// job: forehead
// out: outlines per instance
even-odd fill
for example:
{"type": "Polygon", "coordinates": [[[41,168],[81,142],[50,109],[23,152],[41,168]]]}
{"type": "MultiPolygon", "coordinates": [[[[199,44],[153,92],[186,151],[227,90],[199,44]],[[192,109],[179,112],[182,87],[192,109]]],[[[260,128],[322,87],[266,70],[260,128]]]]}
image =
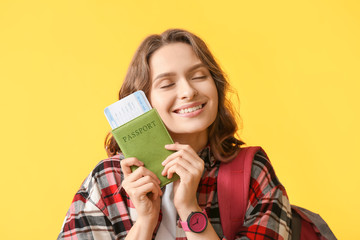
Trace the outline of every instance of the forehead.
{"type": "Polygon", "coordinates": [[[201,60],[198,58],[190,45],[185,43],[172,43],[162,47],[153,53],[149,60],[149,62],[152,78],[156,74],[160,74],[166,72],[176,72],[185,71],[189,68],[195,64],[201,63],[201,60]]]}

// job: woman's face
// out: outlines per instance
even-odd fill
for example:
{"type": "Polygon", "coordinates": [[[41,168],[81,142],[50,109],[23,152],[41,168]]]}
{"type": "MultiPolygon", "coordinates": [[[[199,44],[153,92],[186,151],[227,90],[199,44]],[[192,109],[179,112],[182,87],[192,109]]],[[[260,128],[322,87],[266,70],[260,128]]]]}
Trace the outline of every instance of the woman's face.
{"type": "Polygon", "coordinates": [[[182,43],[174,43],[164,46],[154,52],[149,61],[152,82],[150,92],[149,100],[152,105],[158,112],[172,136],[175,137],[178,135],[199,133],[207,134],[207,129],[214,121],[217,115],[218,101],[217,89],[209,71],[196,55],[189,44],[182,43]]]}

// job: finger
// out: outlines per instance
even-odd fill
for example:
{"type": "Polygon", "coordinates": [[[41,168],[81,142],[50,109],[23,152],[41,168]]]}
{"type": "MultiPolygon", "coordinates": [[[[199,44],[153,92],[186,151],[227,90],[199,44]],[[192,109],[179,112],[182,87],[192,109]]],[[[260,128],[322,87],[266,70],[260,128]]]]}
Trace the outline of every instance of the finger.
{"type": "Polygon", "coordinates": [[[136,198],[140,198],[145,195],[147,195],[150,193],[154,194],[153,195],[151,198],[154,200],[158,198],[161,195],[162,191],[157,188],[157,185],[152,182],[149,182],[136,188],[135,196],[136,198]]]}
{"type": "Polygon", "coordinates": [[[199,156],[193,151],[186,149],[181,149],[174,153],[173,153],[166,158],[162,163],[163,167],[164,166],[171,161],[178,157],[185,158],[183,159],[193,160],[190,162],[203,162],[203,160],[199,158],[199,156]]]}
{"type": "Polygon", "coordinates": [[[185,144],[181,144],[176,142],[177,143],[171,144],[164,145],[166,146],[164,147],[168,150],[176,151],[183,150],[187,151],[193,155],[197,155],[197,154],[190,145],[185,144]]]}
{"type": "MultiPolygon", "coordinates": [[[[160,181],[158,181],[153,178],[149,176],[145,176],[133,182],[131,182],[129,188],[137,188],[149,183],[153,183],[157,188],[158,192],[160,192],[162,193],[160,186],[160,181]]],[[[162,195],[161,193],[160,195],[162,195]]]]}
{"type": "MultiPolygon", "coordinates": [[[[166,174],[168,178],[172,178],[174,172],[176,172],[176,168],[179,166],[185,169],[186,169],[186,171],[196,177],[197,177],[202,174],[203,170],[203,168],[197,168],[187,161],[185,161],[182,159],[178,160],[175,160],[166,165],[166,169],[161,173],[165,176],[166,174]],[[169,170],[173,168],[173,172],[169,170]]],[[[180,178],[182,177],[179,174],[180,178]]]]}
{"type": "Polygon", "coordinates": [[[185,161],[187,160],[183,159],[181,158],[183,157],[179,156],[175,158],[174,158],[169,161],[167,161],[166,165],[165,165],[163,170],[161,174],[164,176],[168,175],[168,172],[169,168],[170,168],[177,164],[180,164],[180,162],[185,161]]]}
{"type": "Polygon", "coordinates": [[[122,172],[123,170],[124,176],[125,177],[132,173],[130,166],[136,166],[141,167],[139,166],[144,166],[144,164],[136,158],[132,157],[130,158],[126,158],[120,161],[122,172]]]}
{"type": "Polygon", "coordinates": [[[126,192],[129,194],[130,198],[135,198],[139,200],[139,199],[141,195],[145,195],[151,192],[151,191],[144,192],[143,187],[143,186],[151,184],[154,188],[155,190],[153,191],[156,196],[155,197],[159,195],[161,196],[163,194],[159,183],[155,181],[152,177],[148,176],[147,176],[140,178],[135,181],[131,182],[129,180],[130,177],[125,179],[123,183],[123,186],[126,192]]]}
{"type": "Polygon", "coordinates": [[[189,169],[178,164],[176,164],[172,166],[168,169],[167,176],[169,179],[172,178],[174,173],[178,174],[180,178],[180,180],[185,182],[189,182],[191,178],[187,177],[190,175],[189,169]]]}
{"type": "Polygon", "coordinates": [[[196,155],[196,157],[183,150],[181,150],[176,153],[175,153],[170,156],[163,162],[164,166],[164,168],[161,174],[165,176],[168,173],[166,173],[170,166],[171,166],[175,163],[180,163],[184,162],[185,165],[186,163],[186,167],[197,169],[202,172],[204,168],[204,161],[196,155]]]}
{"type": "Polygon", "coordinates": [[[133,173],[128,176],[128,180],[129,182],[133,182],[145,176],[149,176],[150,177],[156,182],[159,184],[162,182],[159,179],[153,172],[142,166],[138,167],[133,173]]]}

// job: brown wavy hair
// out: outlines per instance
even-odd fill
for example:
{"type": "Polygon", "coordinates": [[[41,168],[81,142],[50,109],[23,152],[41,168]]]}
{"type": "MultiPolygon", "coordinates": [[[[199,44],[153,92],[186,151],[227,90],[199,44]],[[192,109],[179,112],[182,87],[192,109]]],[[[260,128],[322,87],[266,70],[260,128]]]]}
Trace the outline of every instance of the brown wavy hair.
{"type": "MultiPolygon", "coordinates": [[[[179,42],[189,44],[197,56],[207,67],[215,83],[218,93],[218,112],[215,120],[208,129],[209,139],[209,143],[216,158],[222,161],[227,161],[233,158],[244,143],[235,137],[238,128],[236,120],[237,116],[229,100],[226,95],[230,89],[230,87],[225,74],[209,50],[204,41],[194,34],[182,29],[169,29],[159,35],[156,34],[148,36],[140,45],[133,58],[128,69],[126,76],[119,92],[119,99],[120,99],[138,90],[143,90],[148,97],[151,86],[149,60],[153,53],[163,46],[173,43],[179,42]]],[[[106,137],[104,145],[108,155],[113,156],[121,151],[113,136],[109,133],[106,137]]]]}

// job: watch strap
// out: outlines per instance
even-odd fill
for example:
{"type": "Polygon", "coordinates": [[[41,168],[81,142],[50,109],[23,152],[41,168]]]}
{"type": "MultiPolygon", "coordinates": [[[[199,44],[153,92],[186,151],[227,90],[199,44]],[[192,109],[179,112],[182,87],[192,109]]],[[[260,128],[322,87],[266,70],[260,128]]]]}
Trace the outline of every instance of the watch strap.
{"type": "Polygon", "coordinates": [[[180,219],[180,223],[181,225],[183,230],[187,232],[190,232],[191,230],[189,228],[187,221],[181,221],[180,219]]]}

